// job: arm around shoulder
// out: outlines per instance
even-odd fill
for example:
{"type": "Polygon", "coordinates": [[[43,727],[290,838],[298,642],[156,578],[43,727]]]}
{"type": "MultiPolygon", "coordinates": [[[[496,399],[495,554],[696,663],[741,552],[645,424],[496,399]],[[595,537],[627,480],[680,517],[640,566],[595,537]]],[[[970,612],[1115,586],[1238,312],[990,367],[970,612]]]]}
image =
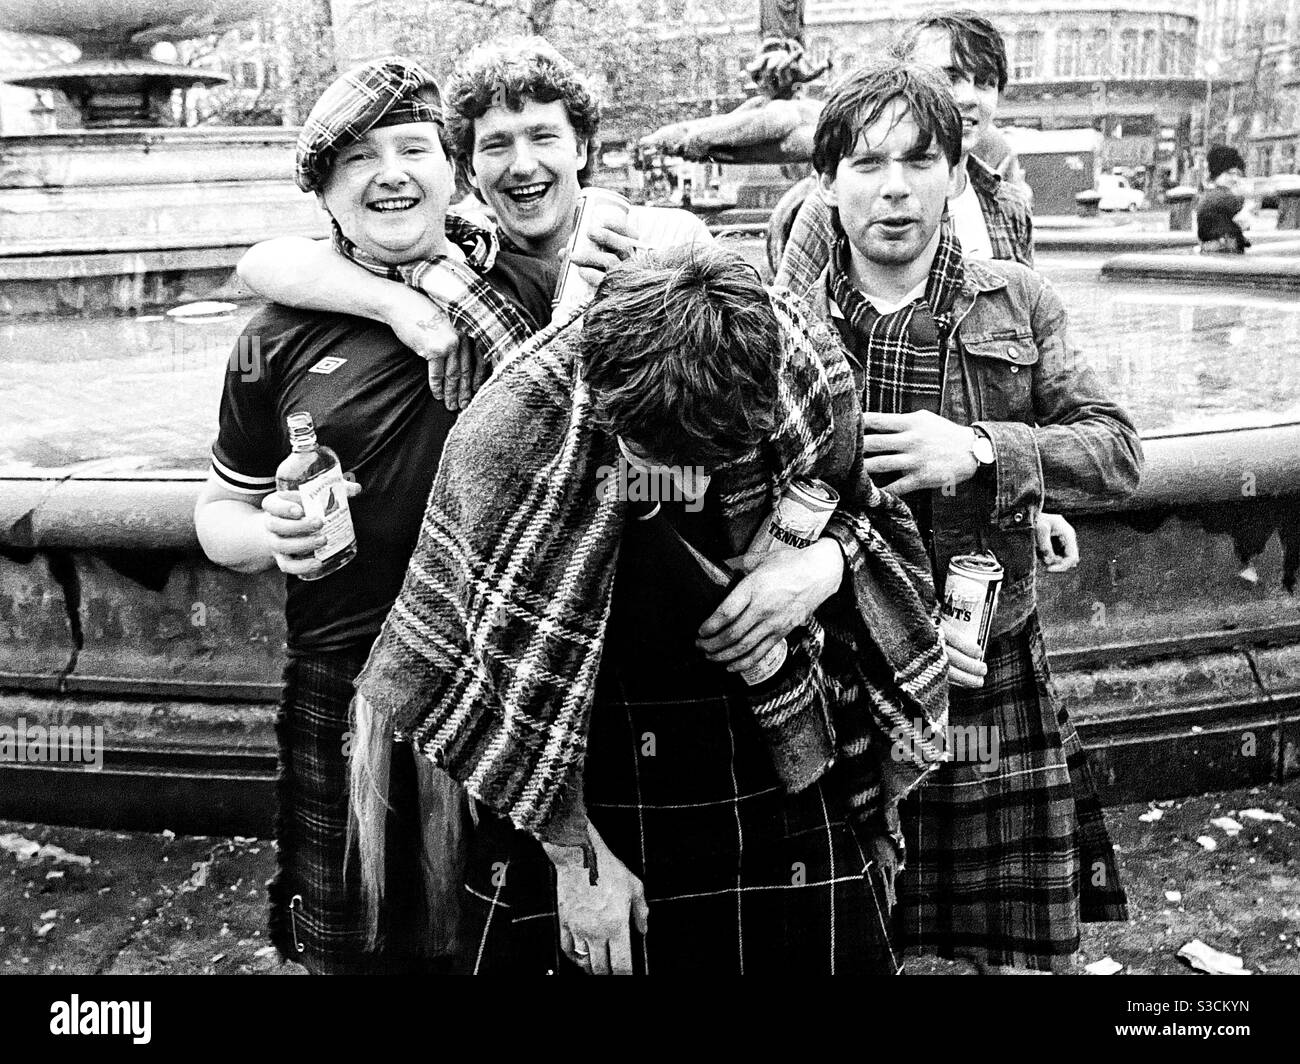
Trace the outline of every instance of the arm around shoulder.
{"type": "Polygon", "coordinates": [[[246,252],[237,267],[241,280],[257,293],[274,302],[307,309],[350,314],[389,324],[409,312],[410,306],[425,306],[424,297],[402,284],[373,274],[337,253],[328,241],[294,237],[281,237],[259,243],[246,252]]]}

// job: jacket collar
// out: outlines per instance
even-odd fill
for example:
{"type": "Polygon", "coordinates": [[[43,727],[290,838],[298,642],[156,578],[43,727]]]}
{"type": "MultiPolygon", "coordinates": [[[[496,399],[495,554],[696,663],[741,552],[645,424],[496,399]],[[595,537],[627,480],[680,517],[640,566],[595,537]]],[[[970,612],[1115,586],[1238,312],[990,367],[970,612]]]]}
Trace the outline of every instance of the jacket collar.
{"type": "Polygon", "coordinates": [[[966,164],[966,170],[968,178],[978,193],[990,198],[995,198],[1003,180],[1002,176],[973,154],[968,154],[966,164]]]}

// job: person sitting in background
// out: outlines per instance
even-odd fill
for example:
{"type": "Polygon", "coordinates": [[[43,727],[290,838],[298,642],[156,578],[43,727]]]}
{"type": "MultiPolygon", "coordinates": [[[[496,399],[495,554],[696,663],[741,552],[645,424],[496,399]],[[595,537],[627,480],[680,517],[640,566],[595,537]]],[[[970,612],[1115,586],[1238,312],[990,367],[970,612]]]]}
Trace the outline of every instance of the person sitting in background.
{"type": "Polygon", "coordinates": [[[1243,190],[1245,163],[1237,149],[1224,145],[1215,145],[1206,153],[1210,185],[1200,198],[1196,206],[1197,232],[1201,253],[1228,254],[1242,254],[1250,245],[1237,218],[1245,206],[1243,190]]]}

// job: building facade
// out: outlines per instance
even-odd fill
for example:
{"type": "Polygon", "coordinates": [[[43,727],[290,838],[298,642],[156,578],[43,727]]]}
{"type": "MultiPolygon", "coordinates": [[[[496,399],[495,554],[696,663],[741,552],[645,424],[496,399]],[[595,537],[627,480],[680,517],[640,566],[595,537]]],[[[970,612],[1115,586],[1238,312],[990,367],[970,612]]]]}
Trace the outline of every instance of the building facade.
{"type": "Polygon", "coordinates": [[[1231,143],[1242,152],[1251,173],[1260,176],[1300,173],[1300,0],[1202,0],[1201,27],[1201,48],[1214,73],[1213,92],[1208,101],[1208,126],[1211,142],[1231,143]]]}
{"type": "MultiPolygon", "coordinates": [[[[1092,128],[1103,134],[1099,168],[1124,172],[1141,184],[1157,187],[1177,182],[1192,166],[1206,86],[1200,55],[1200,9],[1205,0],[1126,0],[989,0],[975,5],[966,0],[947,4],[930,0],[807,0],[805,42],[814,61],[832,60],[836,71],[843,72],[882,52],[898,29],[924,11],[975,7],[1005,33],[1011,78],[1004,96],[998,124],[1046,130],[1092,128]]],[[[757,14],[748,21],[694,27],[716,37],[715,53],[705,67],[720,88],[727,87],[726,104],[753,92],[742,72],[757,39],[757,14]]],[[[683,112],[701,106],[682,93],[683,112]]]]}

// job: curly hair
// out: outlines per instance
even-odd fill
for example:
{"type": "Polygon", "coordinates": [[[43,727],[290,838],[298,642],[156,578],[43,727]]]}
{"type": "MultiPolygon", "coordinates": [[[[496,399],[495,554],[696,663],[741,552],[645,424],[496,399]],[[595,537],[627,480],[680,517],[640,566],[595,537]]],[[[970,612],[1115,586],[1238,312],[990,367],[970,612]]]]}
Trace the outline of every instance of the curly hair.
{"type": "Polygon", "coordinates": [[[738,457],[760,444],[774,432],[780,329],[757,271],[738,254],[703,245],[642,254],[617,266],[605,276],[585,314],[579,349],[585,380],[592,390],[598,421],[605,430],[626,439],[661,464],[711,466],[738,457]]]}
{"type": "Polygon", "coordinates": [[[520,112],[529,99],[539,103],[562,102],[577,139],[588,143],[588,161],[579,174],[579,182],[585,186],[594,168],[602,102],[587,79],[543,37],[505,37],[473,47],[451,76],[445,88],[446,123],[460,164],[466,167],[473,153],[475,121],[503,98],[507,108],[520,112]]]}

